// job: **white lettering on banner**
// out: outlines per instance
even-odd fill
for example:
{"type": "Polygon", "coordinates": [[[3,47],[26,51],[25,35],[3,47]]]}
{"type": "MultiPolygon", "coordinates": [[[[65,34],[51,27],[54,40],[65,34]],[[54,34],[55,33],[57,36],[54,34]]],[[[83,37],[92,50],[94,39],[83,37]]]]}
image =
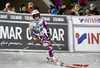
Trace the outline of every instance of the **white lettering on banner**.
{"type": "Polygon", "coordinates": [[[100,23],[100,18],[79,18],[80,22],[92,23],[100,23]]]}
{"type": "Polygon", "coordinates": [[[58,31],[56,28],[52,29],[51,28],[49,29],[52,36],[52,40],[56,39],[58,41],[64,41],[64,36],[63,38],[64,34],[64,30],[59,28],[58,31]]]}
{"type": "Polygon", "coordinates": [[[2,38],[7,39],[13,39],[11,38],[15,39],[19,39],[22,40],[21,33],[22,33],[22,29],[19,27],[9,27],[7,26],[3,27],[5,26],[0,26],[0,39],[4,39],[2,38]]]}
{"type": "Polygon", "coordinates": [[[50,17],[43,17],[46,21],[50,21],[50,17]]]}
{"type": "Polygon", "coordinates": [[[34,44],[34,42],[28,42],[27,45],[33,46],[34,44]]]}
{"type": "Polygon", "coordinates": [[[13,19],[17,19],[22,20],[22,16],[10,15],[10,18],[13,19]]]}
{"type": "Polygon", "coordinates": [[[9,44],[7,43],[9,42],[2,41],[0,44],[1,46],[9,44]]]}
{"type": "Polygon", "coordinates": [[[27,28],[26,31],[26,36],[28,40],[31,40],[32,38],[33,37],[29,35],[29,28],[27,28]]]}
{"type": "Polygon", "coordinates": [[[0,15],[0,18],[5,19],[7,19],[8,16],[6,15],[0,15]]]}
{"type": "Polygon", "coordinates": [[[29,16],[25,16],[25,18],[24,16],[25,20],[32,20],[33,18],[29,16]]]}
{"type": "MultiPolygon", "coordinates": [[[[64,41],[64,30],[59,28],[58,31],[55,27],[54,29],[49,28],[50,32],[50,33],[52,36],[52,40],[56,39],[58,41],[64,41]]],[[[29,28],[27,28],[26,31],[26,36],[28,40],[31,40],[32,38],[33,37],[29,35],[29,28]]]]}
{"type": "Polygon", "coordinates": [[[1,47],[2,46],[7,45],[9,46],[14,45],[24,45],[22,43],[18,42],[9,42],[4,41],[0,42],[1,47]]]}
{"type": "Polygon", "coordinates": [[[8,46],[15,45],[24,45],[22,43],[18,42],[10,42],[9,41],[8,46]]]}
{"type": "Polygon", "coordinates": [[[53,21],[64,21],[64,19],[63,18],[59,18],[53,17],[53,21]]]}

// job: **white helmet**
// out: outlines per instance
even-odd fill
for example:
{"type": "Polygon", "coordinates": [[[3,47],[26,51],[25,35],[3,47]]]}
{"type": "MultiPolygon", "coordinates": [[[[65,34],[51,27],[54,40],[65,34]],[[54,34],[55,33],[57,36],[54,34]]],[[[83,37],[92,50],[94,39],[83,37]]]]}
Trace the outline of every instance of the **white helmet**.
{"type": "Polygon", "coordinates": [[[33,10],[31,14],[33,18],[33,19],[38,21],[39,20],[40,16],[40,14],[38,10],[33,10]],[[39,18],[35,18],[38,17],[39,17],[39,18]]]}
{"type": "Polygon", "coordinates": [[[39,11],[35,9],[36,10],[33,10],[31,14],[33,15],[38,14],[39,14],[39,11]]]}
{"type": "Polygon", "coordinates": [[[8,8],[8,7],[10,4],[11,3],[6,3],[6,6],[4,7],[8,8]]]}

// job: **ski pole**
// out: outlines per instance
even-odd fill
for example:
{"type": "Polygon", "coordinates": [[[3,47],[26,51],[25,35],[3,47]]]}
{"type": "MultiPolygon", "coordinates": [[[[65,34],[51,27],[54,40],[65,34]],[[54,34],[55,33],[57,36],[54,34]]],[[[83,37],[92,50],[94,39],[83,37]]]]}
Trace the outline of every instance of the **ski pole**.
{"type": "Polygon", "coordinates": [[[10,60],[15,58],[19,55],[21,55],[19,54],[30,47],[28,46],[24,48],[20,50],[20,51],[16,53],[11,57],[8,59],[10,60]]]}
{"type": "Polygon", "coordinates": [[[54,41],[51,41],[58,47],[61,51],[61,47],[57,45],[58,44],[54,41]]]}

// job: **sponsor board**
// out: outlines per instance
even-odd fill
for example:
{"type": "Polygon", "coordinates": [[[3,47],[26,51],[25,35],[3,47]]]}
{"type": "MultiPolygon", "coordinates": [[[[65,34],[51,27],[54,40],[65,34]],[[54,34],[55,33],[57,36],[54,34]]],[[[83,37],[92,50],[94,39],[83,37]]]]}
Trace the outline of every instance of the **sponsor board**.
{"type": "Polygon", "coordinates": [[[96,25],[94,24],[100,25],[100,17],[98,16],[79,16],[75,17],[77,16],[72,16],[73,25],[74,24],[79,25],[83,24],[81,25],[96,25]]]}
{"type": "MultiPolygon", "coordinates": [[[[26,47],[29,46],[28,50],[29,49],[40,50],[44,50],[47,48],[44,48],[39,44],[32,39],[32,36],[29,35],[28,26],[30,22],[32,19],[31,15],[29,14],[20,14],[0,13],[0,49],[21,49],[26,47]]],[[[53,16],[49,15],[42,15],[44,14],[40,15],[45,18],[45,19],[48,23],[50,28],[49,29],[52,36],[51,40],[56,42],[56,44],[54,42],[53,45],[55,50],[59,50],[56,45],[57,45],[61,47],[62,50],[68,50],[68,36],[67,38],[68,30],[67,32],[68,27],[68,23],[66,17],[67,16],[59,16],[51,15],[53,16]]]]}
{"type": "Polygon", "coordinates": [[[74,30],[74,39],[75,47],[75,51],[100,51],[100,30],[99,32],[100,28],[98,27],[82,27],[78,28],[80,27],[75,27],[74,30]]]}

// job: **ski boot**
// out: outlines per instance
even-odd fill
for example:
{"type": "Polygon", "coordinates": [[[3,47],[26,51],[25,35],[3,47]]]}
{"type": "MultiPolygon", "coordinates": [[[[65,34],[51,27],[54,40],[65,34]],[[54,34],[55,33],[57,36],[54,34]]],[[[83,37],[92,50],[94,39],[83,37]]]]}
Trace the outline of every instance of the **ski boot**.
{"type": "Polygon", "coordinates": [[[65,65],[64,64],[64,63],[59,61],[56,59],[54,58],[56,57],[49,57],[51,58],[47,57],[47,59],[49,63],[61,66],[65,65]]]}

